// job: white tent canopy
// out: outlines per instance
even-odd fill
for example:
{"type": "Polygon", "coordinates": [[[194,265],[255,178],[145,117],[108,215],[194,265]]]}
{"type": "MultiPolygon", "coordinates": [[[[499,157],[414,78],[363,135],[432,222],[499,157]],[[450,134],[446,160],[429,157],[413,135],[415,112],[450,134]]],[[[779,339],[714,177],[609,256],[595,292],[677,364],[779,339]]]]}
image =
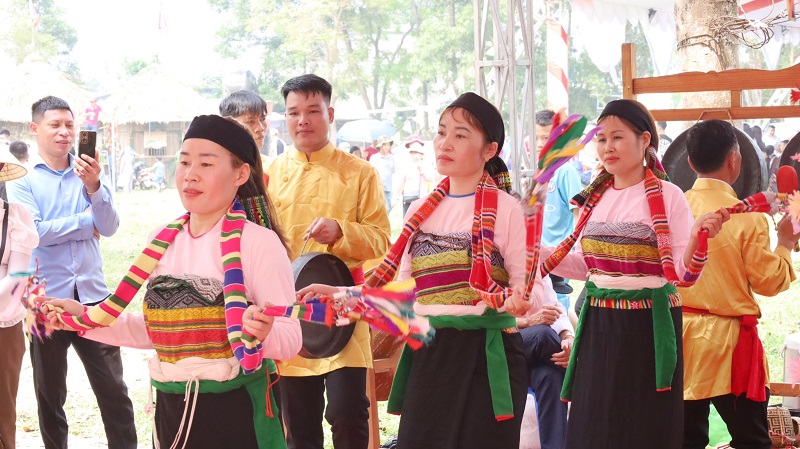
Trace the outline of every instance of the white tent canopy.
{"type": "MultiPolygon", "coordinates": [[[[597,67],[604,71],[616,76],[615,67],[619,64],[621,56],[619,49],[625,38],[624,33],[626,21],[641,24],[647,40],[656,75],[664,75],[678,71],[678,67],[671,67],[677,43],[675,27],[674,0],[573,0],[572,35],[576,45],[586,49],[590,57],[597,67]]],[[[772,26],[774,34],[770,42],[762,48],[768,68],[776,69],[781,47],[784,43],[800,44],[800,20],[783,20],[772,26]]],[[[786,0],[739,0],[739,16],[754,21],[757,25],[786,12],[786,0]]]]}

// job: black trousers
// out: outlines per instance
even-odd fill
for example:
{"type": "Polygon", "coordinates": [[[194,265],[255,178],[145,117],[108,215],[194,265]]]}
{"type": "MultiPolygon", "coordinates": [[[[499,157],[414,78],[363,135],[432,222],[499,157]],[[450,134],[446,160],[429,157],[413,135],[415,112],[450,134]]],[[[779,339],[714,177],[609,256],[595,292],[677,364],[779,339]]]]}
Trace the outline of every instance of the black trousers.
{"type": "Polygon", "coordinates": [[[526,359],[529,376],[529,387],[535,394],[540,443],[542,449],[563,449],[565,445],[568,407],[566,402],[561,401],[560,395],[565,376],[566,369],[555,364],[551,359],[552,355],[561,351],[561,339],[552,327],[545,325],[535,325],[520,330],[523,344],[523,353],[526,359]]]}
{"type": "Polygon", "coordinates": [[[710,404],[713,404],[726,424],[731,438],[730,446],[737,449],[768,449],[772,447],[769,435],[769,427],[767,417],[767,410],[770,392],[766,389],[767,400],[763,402],[756,402],[746,398],[746,393],[739,396],[731,394],[700,400],[684,401],[684,449],[703,449],[709,444],[709,420],[710,404]]]}
{"type": "Polygon", "coordinates": [[[34,386],[37,399],[40,427],[45,449],[68,449],[68,424],[63,407],[66,401],[67,389],[67,353],[70,346],[74,348],[83,363],[89,382],[96,397],[103,421],[110,449],[136,449],[137,441],[132,403],[128,396],[127,387],[123,380],[123,368],[119,348],[82,338],[76,332],[62,331],[55,331],[52,337],[41,342],[34,338],[30,346],[30,353],[34,376],[34,386]]]}
{"type": "Polygon", "coordinates": [[[369,400],[366,394],[366,368],[342,368],[319,376],[297,377],[282,376],[280,380],[281,410],[287,432],[287,444],[289,449],[322,449],[324,445],[324,438],[322,425],[323,411],[325,420],[332,426],[333,441],[335,449],[367,449],[369,441],[369,400]],[[328,405],[325,409],[325,393],[327,393],[328,405]]]}

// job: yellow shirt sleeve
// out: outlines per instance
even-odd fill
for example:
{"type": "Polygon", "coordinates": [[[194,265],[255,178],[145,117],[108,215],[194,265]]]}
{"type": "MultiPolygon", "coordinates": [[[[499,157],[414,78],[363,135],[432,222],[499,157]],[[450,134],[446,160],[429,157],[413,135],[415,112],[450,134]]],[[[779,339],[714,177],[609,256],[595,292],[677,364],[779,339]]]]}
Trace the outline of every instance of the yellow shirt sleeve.
{"type": "Polygon", "coordinates": [[[363,170],[366,174],[360,184],[357,198],[351,199],[358,203],[357,210],[358,221],[335,219],[342,230],[344,236],[328,247],[328,252],[364,262],[365,261],[381,257],[388,251],[389,243],[388,232],[390,228],[381,185],[376,171],[372,167],[368,167],[363,170]]]}

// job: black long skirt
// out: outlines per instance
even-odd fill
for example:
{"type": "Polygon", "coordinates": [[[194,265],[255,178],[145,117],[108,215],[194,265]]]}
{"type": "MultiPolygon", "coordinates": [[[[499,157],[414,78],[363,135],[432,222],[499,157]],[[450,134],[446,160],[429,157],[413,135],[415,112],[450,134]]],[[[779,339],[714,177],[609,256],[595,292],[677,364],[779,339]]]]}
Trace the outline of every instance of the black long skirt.
{"type": "Polygon", "coordinates": [[[245,449],[258,449],[258,445],[254,426],[252,401],[245,386],[225,393],[202,393],[198,395],[196,408],[187,440],[186,435],[191,405],[182,427],[181,423],[185,405],[183,394],[173,394],[156,391],[156,407],[155,422],[156,432],[161,448],[169,448],[180,430],[181,436],[178,446],[182,448],[185,440],[187,448],[196,449],[240,448],[245,449]]]}
{"type": "Polygon", "coordinates": [[[503,333],[503,340],[509,369],[514,418],[500,422],[496,421],[493,410],[487,374],[485,348],[486,330],[462,331],[448,328],[437,330],[432,343],[414,352],[403,405],[398,438],[397,449],[518,449],[521,423],[526,401],[527,385],[526,363],[522,351],[522,340],[519,333],[503,333]]]}
{"type": "Polygon", "coordinates": [[[567,449],[624,449],[628,448],[677,449],[682,448],[683,430],[683,387],[682,316],[680,307],[670,308],[677,339],[677,365],[669,391],[656,392],[655,357],[652,315],[651,309],[625,310],[589,306],[588,301],[584,307],[592,307],[582,330],[582,341],[577,361],[566,443],[567,449]]]}

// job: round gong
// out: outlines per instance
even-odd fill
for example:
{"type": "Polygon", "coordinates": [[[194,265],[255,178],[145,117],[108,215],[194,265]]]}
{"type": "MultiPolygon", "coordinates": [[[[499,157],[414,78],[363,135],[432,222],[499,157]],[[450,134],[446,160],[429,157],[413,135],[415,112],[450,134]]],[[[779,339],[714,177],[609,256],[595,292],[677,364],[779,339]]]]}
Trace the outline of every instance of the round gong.
{"type": "MultiPolygon", "coordinates": [[[[299,290],[312,284],[317,283],[335,286],[353,286],[354,282],[351,274],[345,263],[335,256],[327,253],[314,252],[303,254],[292,263],[292,269],[295,282],[295,289],[299,290]]],[[[303,341],[299,356],[313,359],[331,357],[341,352],[353,334],[355,323],[345,326],[333,326],[329,327],[323,324],[311,323],[301,320],[300,323],[303,341]]]]}
{"type": "MultiPolygon", "coordinates": [[[[734,129],[737,137],[742,158],[741,174],[732,186],[738,198],[742,199],[753,194],[766,190],[769,182],[765,161],[760,150],[752,139],[739,129],[734,129]]],[[[682,133],[674,140],[665,153],[661,163],[664,167],[672,182],[681,188],[684,192],[692,188],[697,176],[688,163],[688,153],[686,148],[687,130],[682,133]]]]}
{"type": "MultiPolygon", "coordinates": [[[[800,151],[800,132],[791,139],[784,149],[781,155],[779,163],[780,166],[789,165],[794,167],[800,173],[800,162],[791,159],[791,157],[797,155],[800,151]]],[[[800,184],[800,179],[798,183],[800,184]]],[[[800,188],[800,185],[797,187],[800,188]]]]}

